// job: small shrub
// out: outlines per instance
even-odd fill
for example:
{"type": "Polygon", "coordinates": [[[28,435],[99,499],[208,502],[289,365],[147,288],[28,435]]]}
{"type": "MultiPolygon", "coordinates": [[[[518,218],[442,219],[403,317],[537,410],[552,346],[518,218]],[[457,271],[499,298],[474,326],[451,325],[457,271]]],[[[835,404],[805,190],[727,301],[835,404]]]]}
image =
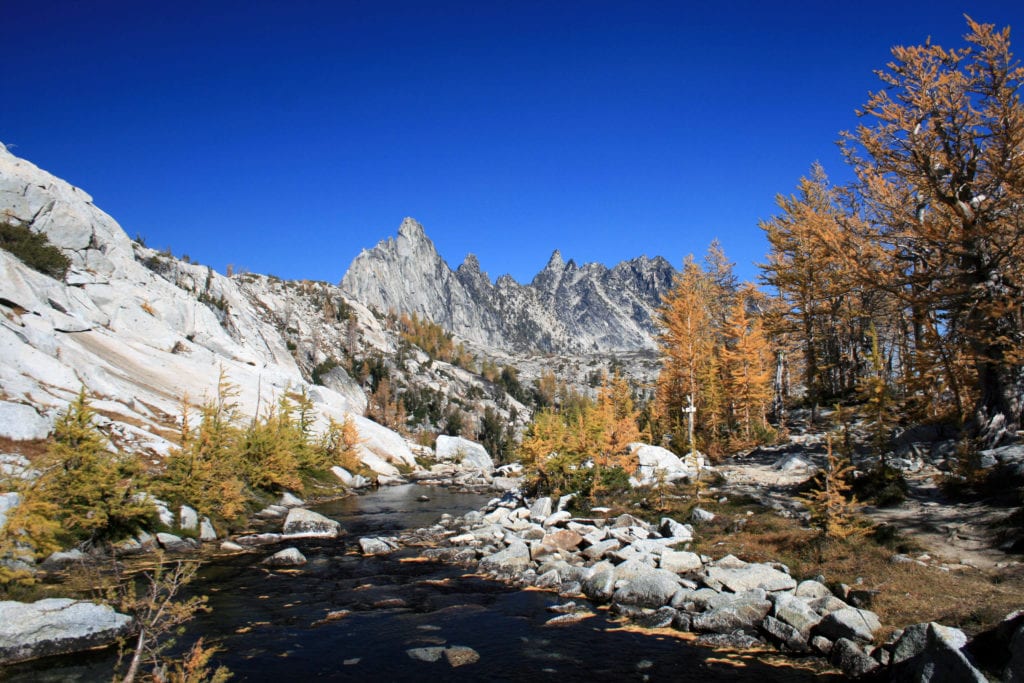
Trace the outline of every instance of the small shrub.
{"type": "Polygon", "coordinates": [[[50,243],[45,233],[35,232],[26,226],[7,221],[0,223],[0,247],[13,254],[28,266],[40,272],[56,279],[63,279],[70,266],[70,261],[59,248],[50,243]]]}
{"type": "MultiPolygon", "coordinates": [[[[83,390],[56,422],[54,440],[48,445],[46,454],[35,463],[41,474],[32,481],[11,481],[22,502],[10,513],[7,525],[0,532],[0,557],[23,562],[44,557],[58,548],[82,542],[88,545],[104,545],[152,525],[156,517],[155,507],[141,495],[145,482],[138,459],[132,456],[108,450],[106,438],[93,423],[94,414],[83,390]]],[[[0,568],[0,585],[28,579],[15,562],[14,569],[0,568]]]]}
{"type": "Polygon", "coordinates": [[[116,609],[133,617],[136,630],[129,640],[122,641],[115,679],[127,683],[137,680],[172,681],[207,681],[211,683],[223,683],[231,678],[231,672],[224,666],[211,671],[209,663],[217,648],[205,648],[201,637],[180,660],[166,658],[165,652],[175,645],[175,637],[184,633],[184,624],[193,619],[196,614],[210,611],[205,596],[184,597],[185,588],[194,577],[200,565],[197,561],[166,562],[162,554],[157,557],[154,570],[127,577],[116,564],[112,582],[99,575],[96,582],[107,587],[102,593],[102,599],[116,609]],[[152,678],[145,674],[145,669],[150,669],[152,678]]]}
{"type": "Polygon", "coordinates": [[[602,468],[599,472],[597,477],[599,485],[602,491],[608,494],[618,494],[631,490],[630,479],[630,474],[621,466],[617,465],[609,468],[602,468]]]}
{"type": "Polygon", "coordinates": [[[867,534],[869,529],[857,513],[859,504],[855,497],[849,497],[851,486],[846,480],[853,468],[845,458],[841,458],[833,454],[831,435],[827,442],[827,465],[824,472],[815,477],[816,485],[810,493],[801,496],[811,513],[811,523],[819,532],[823,540],[850,540],[867,534]]]}
{"type": "Polygon", "coordinates": [[[339,361],[335,358],[331,357],[315,366],[312,371],[312,382],[317,385],[323,385],[323,377],[335,368],[341,365],[339,361]]]}
{"type": "Polygon", "coordinates": [[[862,476],[853,480],[853,491],[859,499],[868,501],[880,507],[895,506],[906,500],[908,492],[907,482],[900,471],[886,465],[879,464],[871,469],[862,476]]]}

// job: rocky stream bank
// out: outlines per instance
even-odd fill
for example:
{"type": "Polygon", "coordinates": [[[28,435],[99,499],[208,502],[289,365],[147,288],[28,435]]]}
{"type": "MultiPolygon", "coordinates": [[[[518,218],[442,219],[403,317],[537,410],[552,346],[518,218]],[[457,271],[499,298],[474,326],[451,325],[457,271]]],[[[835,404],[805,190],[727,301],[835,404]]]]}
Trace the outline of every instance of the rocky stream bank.
{"type": "Polygon", "coordinates": [[[386,553],[404,545],[420,546],[423,558],[473,567],[481,574],[522,587],[555,592],[564,602],[550,608],[558,614],[547,622],[553,626],[579,622],[589,615],[589,601],[645,629],[669,629],[693,634],[698,644],[717,648],[746,649],[770,646],[795,657],[823,657],[851,678],[909,681],[988,681],[980,666],[1004,681],[1024,680],[1024,612],[1010,613],[999,627],[970,641],[963,631],[936,623],[919,623],[893,633],[883,643],[876,642],[882,626],[878,616],[867,608],[872,595],[847,586],[831,589],[823,576],[799,581],[780,563],[749,563],[731,555],[716,560],[687,550],[701,521],[709,514],[697,507],[689,524],[665,517],[653,525],[629,514],[608,517],[608,509],[594,508],[589,517],[575,517],[566,509],[569,496],[557,501],[545,497],[531,501],[509,491],[482,509],[459,516],[446,515],[435,525],[396,537],[359,539],[365,552],[386,553]]]}
{"type": "MultiPolygon", "coordinates": [[[[473,575],[499,581],[516,588],[546,591],[551,596],[544,628],[572,628],[601,613],[652,634],[672,632],[704,646],[735,651],[771,648],[796,659],[815,658],[829,662],[849,677],[874,680],[959,681],[1018,680],[1024,675],[1024,613],[1011,614],[997,629],[969,640],[962,631],[933,623],[915,624],[878,643],[882,623],[869,608],[870,596],[845,586],[829,586],[824,576],[799,581],[780,563],[751,563],[730,555],[716,559],[689,550],[709,514],[698,508],[685,523],[665,516],[655,525],[629,514],[613,515],[609,509],[595,508],[584,518],[568,511],[571,498],[527,500],[502,477],[474,476],[461,471],[449,478],[434,472],[429,482],[479,492],[485,488],[502,494],[480,509],[463,514],[444,513],[436,523],[388,533],[358,533],[347,537],[345,545],[364,558],[402,556],[402,562],[415,559],[469,569],[473,575]]],[[[33,604],[0,602],[0,657],[9,662],[91,647],[123,635],[130,627],[125,616],[87,602],[45,600],[33,604]]],[[[263,556],[258,562],[270,573],[305,566],[304,543],[329,543],[348,534],[344,524],[307,508],[304,502],[290,495],[259,514],[264,530],[206,542],[156,536],[142,550],[159,546],[171,553],[194,552],[199,545],[219,555],[263,556]]],[[[407,648],[410,661],[447,661],[452,668],[474,663],[477,654],[464,645],[430,645],[407,648]]],[[[427,500],[439,489],[423,486],[417,499],[427,500]]],[[[343,610],[329,613],[329,619],[348,614],[343,610]]]]}

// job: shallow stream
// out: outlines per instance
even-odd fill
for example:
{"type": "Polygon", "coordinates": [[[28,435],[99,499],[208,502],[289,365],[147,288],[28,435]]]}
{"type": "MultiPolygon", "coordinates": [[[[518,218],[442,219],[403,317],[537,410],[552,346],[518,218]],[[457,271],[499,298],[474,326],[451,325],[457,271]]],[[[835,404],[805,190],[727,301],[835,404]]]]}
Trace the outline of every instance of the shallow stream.
{"type": "MultiPolygon", "coordinates": [[[[388,488],[318,506],[314,509],[339,521],[348,534],[336,540],[308,539],[293,542],[310,561],[299,569],[269,570],[258,563],[278,548],[270,546],[259,552],[219,557],[204,566],[190,588],[208,596],[212,611],[191,621],[180,646],[187,646],[199,635],[222,648],[215,660],[234,671],[233,681],[522,681],[526,680],[579,681],[790,681],[817,680],[816,674],[775,656],[727,655],[696,646],[668,631],[648,634],[625,630],[604,611],[571,626],[543,626],[555,615],[546,608],[567,601],[552,593],[517,589],[472,575],[466,568],[416,560],[416,548],[407,548],[385,557],[362,557],[357,544],[359,536],[384,535],[432,524],[445,512],[458,516],[481,506],[488,497],[410,485],[388,488]],[[433,662],[413,658],[410,649],[471,647],[479,661],[453,666],[444,655],[433,662]]],[[[0,680],[23,681],[109,680],[114,657],[106,652],[0,670],[0,680]]]]}

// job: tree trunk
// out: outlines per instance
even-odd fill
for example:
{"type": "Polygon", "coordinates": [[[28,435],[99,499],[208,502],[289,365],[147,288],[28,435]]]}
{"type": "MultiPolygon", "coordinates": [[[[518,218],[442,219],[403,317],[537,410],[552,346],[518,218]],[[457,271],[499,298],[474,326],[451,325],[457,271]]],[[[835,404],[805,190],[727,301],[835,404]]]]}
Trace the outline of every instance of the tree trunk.
{"type": "Polygon", "coordinates": [[[1014,439],[1021,427],[1022,402],[1024,404],[1024,371],[1019,367],[1008,363],[985,359],[977,364],[978,382],[980,393],[978,404],[975,413],[975,426],[982,443],[989,447],[994,447],[1007,440],[1014,439]]]}
{"type": "Polygon", "coordinates": [[[146,634],[145,629],[141,628],[140,629],[130,665],[122,683],[133,683],[138,673],[139,668],[141,664],[145,646],[146,634]]]}

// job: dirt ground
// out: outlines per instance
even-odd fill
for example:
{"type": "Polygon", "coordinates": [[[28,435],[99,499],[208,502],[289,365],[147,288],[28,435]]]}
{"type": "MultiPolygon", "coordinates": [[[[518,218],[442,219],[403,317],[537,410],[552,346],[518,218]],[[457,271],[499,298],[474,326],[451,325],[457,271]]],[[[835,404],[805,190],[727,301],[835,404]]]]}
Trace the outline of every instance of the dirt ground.
{"type": "MultiPolygon", "coordinates": [[[[890,525],[923,550],[912,557],[927,564],[959,569],[971,567],[988,572],[1019,569],[1024,561],[1024,555],[1008,553],[999,548],[998,525],[1014,512],[1014,506],[992,500],[956,501],[947,498],[939,486],[943,474],[937,469],[926,464],[919,470],[906,475],[909,491],[907,500],[895,507],[864,507],[861,512],[874,523],[890,525]]],[[[787,515],[799,515],[804,509],[796,498],[797,488],[826,460],[824,440],[816,437],[804,437],[783,446],[756,449],[749,453],[732,456],[716,468],[726,481],[719,487],[723,492],[749,496],[787,515]],[[789,459],[789,467],[779,467],[789,459]],[[811,464],[812,468],[802,467],[803,463],[811,464]]]]}

